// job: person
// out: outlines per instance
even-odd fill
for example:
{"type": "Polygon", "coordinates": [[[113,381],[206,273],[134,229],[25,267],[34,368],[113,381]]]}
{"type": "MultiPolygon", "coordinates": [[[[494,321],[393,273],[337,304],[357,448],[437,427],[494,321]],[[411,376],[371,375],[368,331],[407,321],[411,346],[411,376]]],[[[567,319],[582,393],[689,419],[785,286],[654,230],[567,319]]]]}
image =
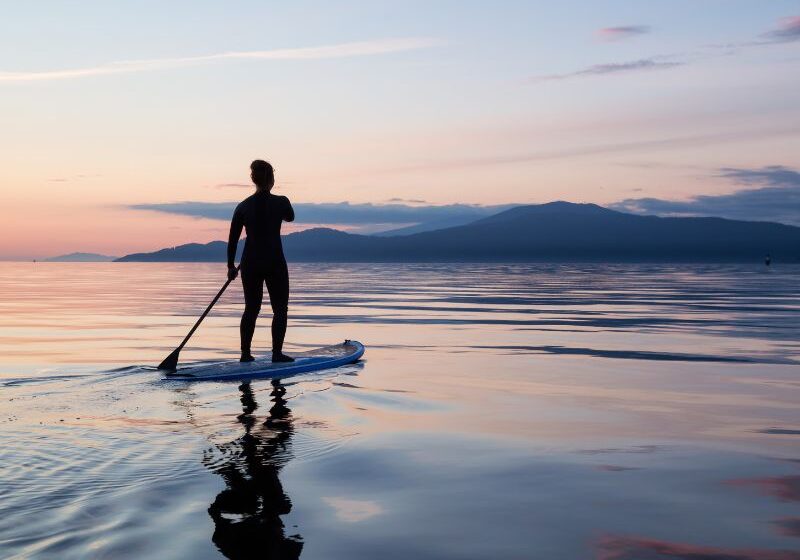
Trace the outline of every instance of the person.
{"type": "Polygon", "coordinates": [[[273,314],[271,330],[272,340],[272,362],[293,362],[293,358],[282,353],[287,324],[289,291],[289,277],[280,234],[282,221],[293,222],[295,213],[288,198],[270,193],[275,183],[273,166],[266,161],[256,160],[251,163],[251,178],[256,187],[256,192],[237,205],[232,218],[227,249],[228,279],[236,279],[235,259],[239,238],[244,227],[246,234],[246,240],[240,263],[241,276],[245,300],[245,306],[240,325],[241,349],[241,363],[255,360],[250,351],[257,318],[261,308],[263,296],[263,288],[266,283],[273,314]]]}

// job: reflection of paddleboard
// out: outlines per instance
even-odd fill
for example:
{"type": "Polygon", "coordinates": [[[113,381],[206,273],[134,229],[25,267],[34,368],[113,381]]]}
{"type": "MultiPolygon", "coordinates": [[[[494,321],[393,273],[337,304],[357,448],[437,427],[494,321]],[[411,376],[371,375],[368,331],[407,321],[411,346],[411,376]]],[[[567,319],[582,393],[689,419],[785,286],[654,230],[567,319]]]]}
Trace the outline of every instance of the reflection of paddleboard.
{"type": "Polygon", "coordinates": [[[234,362],[223,362],[200,366],[182,368],[174,373],[167,374],[167,379],[184,380],[219,380],[232,379],[236,380],[255,377],[280,378],[297,374],[332,368],[356,362],[364,354],[365,348],[360,342],[347,340],[344,343],[315,349],[306,352],[292,353],[296,361],[285,363],[272,363],[269,355],[248,363],[234,362]]]}

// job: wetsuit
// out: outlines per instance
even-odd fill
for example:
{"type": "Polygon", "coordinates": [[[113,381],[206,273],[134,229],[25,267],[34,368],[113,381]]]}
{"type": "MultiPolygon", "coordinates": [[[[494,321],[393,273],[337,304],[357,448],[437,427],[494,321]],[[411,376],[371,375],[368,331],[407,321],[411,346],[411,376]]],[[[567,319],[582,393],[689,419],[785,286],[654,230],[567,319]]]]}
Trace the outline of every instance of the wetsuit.
{"type": "Polygon", "coordinates": [[[289,290],[289,277],[281,242],[280,231],[282,221],[294,221],[294,211],[287,197],[274,195],[264,191],[259,191],[240,203],[235,210],[231,224],[227,253],[228,268],[233,267],[239,238],[244,227],[246,234],[246,241],[241,260],[241,276],[245,299],[245,309],[240,323],[241,349],[243,355],[249,355],[256,322],[262,303],[264,283],[266,284],[273,313],[272,332],[273,354],[281,353],[287,325],[289,290]]]}

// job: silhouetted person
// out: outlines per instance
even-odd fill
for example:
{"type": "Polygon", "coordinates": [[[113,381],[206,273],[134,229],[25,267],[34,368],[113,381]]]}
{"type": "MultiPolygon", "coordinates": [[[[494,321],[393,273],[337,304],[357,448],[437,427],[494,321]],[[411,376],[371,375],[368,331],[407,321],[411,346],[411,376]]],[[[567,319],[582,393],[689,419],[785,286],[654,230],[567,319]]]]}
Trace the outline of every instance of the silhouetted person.
{"type": "Polygon", "coordinates": [[[267,161],[256,160],[251,163],[251,178],[256,187],[256,192],[238,205],[232,218],[227,250],[228,278],[236,278],[235,257],[238,243],[243,227],[246,232],[246,241],[241,260],[241,272],[245,303],[245,309],[240,323],[241,351],[241,362],[253,361],[251,345],[257,319],[263,299],[263,288],[266,283],[273,313],[272,330],[272,362],[290,362],[295,360],[282,352],[287,325],[289,290],[289,277],[280,234],[282,221],[294,221],[294,212],[288,197],[270,194],[275,182],[273,168],[267,161]]]}
{"type": "Polygon", "coordinates": [[[771,264],[771,255],[768,253],[765,258],[765,264],[766,266],[770,266],[771,264]]]}
{"type": "Polygon", "coordinates": [[[285,389],[278,380],[272,380],[272,395],[274,404],[266,421],[259,426],[253,413],[258,407],[250,384],[246,381],[240,385],[243,413],[236,418],[244,426],[245,434],[235,441],[218,446],[219,453],[226,461],[219,466],[215,466],[216,453],[207,455],[206,460],[213,470],[223,478],[226,488],[219,493],[207,510],[215,525],[212,541],[227,558],[236,559],[294,560],[299,558],[303,547],[302,539],[298,535],[286,537],[281,517],[291,511],[291,501],[284,491],[278,476],[280,470],[290,457],[289,444],[293,429],[290,409],[286,408],[285,389]]]}

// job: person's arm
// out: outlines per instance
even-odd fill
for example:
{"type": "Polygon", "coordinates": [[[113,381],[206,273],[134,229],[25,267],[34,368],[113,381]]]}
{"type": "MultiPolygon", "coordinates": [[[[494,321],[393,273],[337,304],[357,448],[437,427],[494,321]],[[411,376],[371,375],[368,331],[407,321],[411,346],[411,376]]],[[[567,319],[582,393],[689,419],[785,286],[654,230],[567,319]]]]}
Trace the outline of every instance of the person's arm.
{"type": "Polygon", "coordinates": [[[239,240],[244,224],[241,211],[239,207],[237,207],[232,217],[228,241],[227,252],[227,262],[229,278],[230,278],[233,270],[233,277],[235,277],[235,259],[239,240]]]}
{"type": "Polygon", "coordinates": [[[283,219],[288,222],[293,222],[295,218],[294,211],[288,197],[283,197],[285,201],[285,205],[283,219]]]}

